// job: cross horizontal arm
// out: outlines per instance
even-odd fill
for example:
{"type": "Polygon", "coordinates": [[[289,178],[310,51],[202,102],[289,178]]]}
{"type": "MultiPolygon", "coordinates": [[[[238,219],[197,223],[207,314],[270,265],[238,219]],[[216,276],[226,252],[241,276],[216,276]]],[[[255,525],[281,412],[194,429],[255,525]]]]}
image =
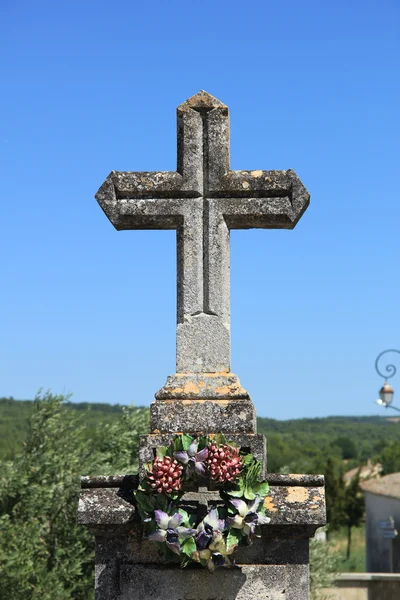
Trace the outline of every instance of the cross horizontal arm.
{"type": "MultiPolygon", "coordinates": [[[[181,199],[190,198],[198,198],[202,194],[194,189],[188,189],[187,182],[178,172],[122,172],[112,171],[98,191],[95,196],[101,207],[116,229],[142,229],[139,222],[134,227],[134,218],[126,219],[129,200],[136,199],[144,201],[146,199],[181,199]]],[[[175,228],[173,227],[164,227],[153,226],[149,228],[175,228]]],[[[137,204],[138,208],[144,205],[137,204]]],[[[174,209],[170,203],[171,211],[174,209]]]]}
{"type": "Polygon", "coordinates": [[[252,171],[229,171],[220,178],[217,190],[210,190],[209,195],[213,198],[219,198],[230,199],[224,203],[225,208],[221,210],[227,217],[227,221],[230,228],[245,228],[249,227],[266,228],[282,227],[292,229],[297,223],[308,206],[310,197],[308,192],[294,171],[290,170],[283,171],[275,170],[254,170],[252,171]],[[243,221],[234,218],[235,213],[238,215],[243,214],[243,221]],[[244,199],[241,203],[234,202],[233,198],[244,199]],[[254,215],[252,219],[248,219],[246,224],[246,216],[254,215]],[[268,214],[272,218],[268,222],[268,214]]]}

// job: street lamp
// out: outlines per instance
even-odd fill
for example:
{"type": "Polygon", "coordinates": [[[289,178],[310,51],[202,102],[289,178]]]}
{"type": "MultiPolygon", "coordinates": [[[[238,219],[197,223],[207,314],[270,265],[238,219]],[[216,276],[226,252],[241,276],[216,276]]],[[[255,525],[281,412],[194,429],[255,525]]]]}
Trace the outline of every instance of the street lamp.
{"type": "Polygon", "coordinates": [[[375,368],[377,372],[381,377],[385,379],[385,382],[379,392],[379,399],[375,400],[377,404],[386,408],[391,408],[400,412],[400,408],[396,407],[392,403],[394,393],[393,389],[388,382],[388,379],[392,377],[396,374],[397,370],[394,364],[388,364],[385,368],[386,373],[382,373],[379,367],[379,362],[382,356],[388,353],[394,352],[400,354],[400,350],[394,349],[389,349],[380,353],[376,359],[375,364],[375,368]]]}

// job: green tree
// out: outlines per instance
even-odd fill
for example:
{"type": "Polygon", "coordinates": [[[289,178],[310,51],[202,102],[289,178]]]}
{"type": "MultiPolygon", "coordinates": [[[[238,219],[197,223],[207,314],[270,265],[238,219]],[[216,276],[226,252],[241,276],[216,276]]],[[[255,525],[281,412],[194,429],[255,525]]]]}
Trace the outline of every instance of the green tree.
{"type": "Polygon", "coordinates": [[[327,521],[328,527],[327,534],[338,529],[343,525],[345,514],[344,500],[345,498],[345,487],[341,465],[338,461],[330,457],[327,461],[325,469],[325,489],[326,501],[327,521]]]}
{"type": "Polygon", "coordinates": [[[358,453],[356,444],[352,439],[346,436],[339,436],[333,441],[333,445],[339,447],[342,453],[342,457],[344,460],[353,459],[357,458],[358,453]]]}
{"type": "Polygon", "coordinates": [[[93,578],[94,560],[92,536],[82,527],[78,526],[76,518],[80,475],[87,474],[132,471],[137,467],[137,435],[147,431],[147,410],[124,409],[120,419],[114,424],[103,428],[101,441],[94,441],[85,435],[85,412],[80,416],[75,412],[65,409],[63,397],[47,393],[36,399],[26,443],[17,458],[2,465],[0,488],[0,598],[11,600],[86,600],[93,598],[93,578]]]}
{"type": "Polygon", "coordinates": [[[365,504],[363,495],[359,483],[360,470],[350,481],[345,488],[344,499],[344,516],[343,523],[347,529],[347,539],[346,560],[349,560],[351,549],[351,538],[352,528],[359,526],[364,516],[365,504]]]}
{"type": "Polygon", "coordinates": [[[339,565],[340,557],[339,553],[331,548],[328,543],[312,539],[310,541],[310,600],[329,600],[329,596],[323,591],[327,588],[330,588],[333,584],[334,578],[339,569],[339,565]]]}
{"type": "Polygon", "coordinates": [[[378,454],[377,460],[382,466],[382,475],[386,475],[392,473],[400,471],[400,444],[397,442],[391,442],[384,447],[379,455],[378,454]]]}

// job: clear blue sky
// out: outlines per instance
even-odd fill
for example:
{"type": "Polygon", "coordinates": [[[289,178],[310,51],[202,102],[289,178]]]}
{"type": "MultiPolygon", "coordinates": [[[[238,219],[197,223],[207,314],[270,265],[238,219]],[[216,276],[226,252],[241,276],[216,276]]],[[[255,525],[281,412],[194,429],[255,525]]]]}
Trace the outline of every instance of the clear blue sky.
{"type": "MultiPolygon", "coordinates": [[[[0,10],[1,93],[0,102],[1,236],[1,304],[0,395],[31,399],[40,387],[59,393],[72,393],[75,401],[148,404],[175,366],[175,233],[156,231],[116,232],[92,196],[111,170],[176,170],[175,107],[202,88],[229,105],[231,117],[231,165],[233,169],[295,169],[311,193],[311,205],[294,231],[233,231],[231,244],[232,368],[252,395],[259,415],[280,418],[350,414],[385,414],[373,404],[382,381],[374,371],[375,356],[386,347],[400,347],[399,202],[400,10],[398,0],[274,1],[159,1],[145,2],[92,0],[63,2],[2,0],[0,10]]],[[[400,373],[392,381],[400,400],[400,373]]]]}

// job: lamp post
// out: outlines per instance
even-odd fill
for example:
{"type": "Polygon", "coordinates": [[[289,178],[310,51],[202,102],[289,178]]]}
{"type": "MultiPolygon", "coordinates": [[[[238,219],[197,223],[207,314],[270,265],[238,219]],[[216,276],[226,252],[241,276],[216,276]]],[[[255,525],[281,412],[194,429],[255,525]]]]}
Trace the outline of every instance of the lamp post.
{"type": "Polygon", "coordinates": [[[380,360],[383,355],[394,352],[400,354],[400,350],[394,349],[387,349],[379,354],[375,362],[375,368],[380,377],[385,378],[385,382],[379,392],[379,399],[375,400],[377,404],[386,408],[391,408],[400,412],[400,408],[396,407],[392,403],[394,393],[393,389],[388,382],[388,379],[392,377],[396,374],[397,368],[392,364],[388,364],[385,368],[385,374],[380,370],[379,365],[380,360]]]}

